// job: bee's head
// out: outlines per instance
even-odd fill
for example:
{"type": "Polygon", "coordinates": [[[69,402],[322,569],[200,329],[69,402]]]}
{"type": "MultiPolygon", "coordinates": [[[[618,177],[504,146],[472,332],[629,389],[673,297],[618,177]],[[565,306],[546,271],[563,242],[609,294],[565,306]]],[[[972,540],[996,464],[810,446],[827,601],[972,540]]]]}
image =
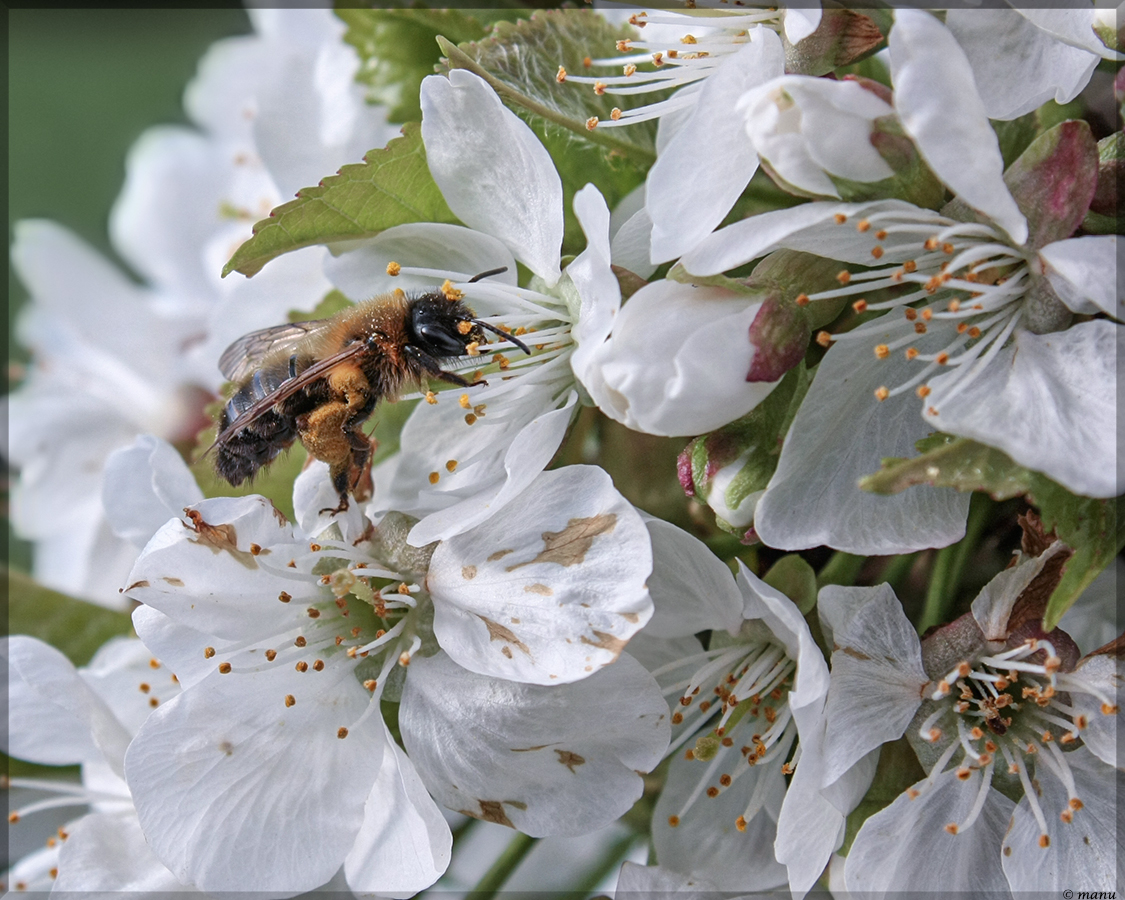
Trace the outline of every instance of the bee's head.
{"type": "Polygon", "coordinates": [[[418,298],[413,301],[411,312],[411,331],[410,342],[436,357],[462,356],[466,354],[470,345],[485,343],[485,329],[514,344],[530,355],[530,349],[517,338],[487,323],[475,318],[473,310],[459,300],[451,301],[438,291],[418,298]]]}
{"type": "Polygon", "coordinates": [[[410,342],[435,357],[445,357],[465,355],[470,344],[485,342],[484,330],[474,322],[472,310],[459,301],[450,301],[439,293],[425,295],[413,301],[410,319],[410,342]]]}

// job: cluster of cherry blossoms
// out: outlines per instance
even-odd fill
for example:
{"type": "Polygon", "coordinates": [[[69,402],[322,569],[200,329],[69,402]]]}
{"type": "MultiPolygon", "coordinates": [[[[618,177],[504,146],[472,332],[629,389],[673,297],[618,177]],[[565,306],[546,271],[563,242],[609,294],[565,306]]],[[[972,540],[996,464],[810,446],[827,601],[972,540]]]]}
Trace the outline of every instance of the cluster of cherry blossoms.
{"type": "MultiPolygon", "coordinates": [[[[16,891],[249,892],[268,898],[324,891],[406,899],[429,889],[741,892],[1110,891],[1125,880],[1125,850],[1114,802],[1125,768],[1117,743],[1124,650],[1115,619],[1123,465],[1117,453],[1117,361],[1125,347],[1125,300],[1117,281],[1117,174],[1124,158],[1122,43],[1114,8],[915,10],[771,7],[697,0],[675,8],[584,10],[252,10],[253,34],[215,44],[185,93],[191,127],[151,129],[134,146],[109,228],[114,246],[139,282],[49,220],[18,223],[12,264],[31,295],[18,330],[34,361],[8,399],[13,529],[34,547],[31,573],[12,573],[12,602],[27,633],[7,637],[11,828],[36,832],[40,848],[8,861],[5,887],[16,891]],[[379,405],[345,505],[315,444],[293,448],[237,491],[212,472],[215,418],[240,385],[225,385],[218,359],[242,335],[402,292],[464,301],[491,339],[442,364],[469,386],[432,381],[379,405]]],[[[245,383],[269,397],[262,371],[245,383]]]]}

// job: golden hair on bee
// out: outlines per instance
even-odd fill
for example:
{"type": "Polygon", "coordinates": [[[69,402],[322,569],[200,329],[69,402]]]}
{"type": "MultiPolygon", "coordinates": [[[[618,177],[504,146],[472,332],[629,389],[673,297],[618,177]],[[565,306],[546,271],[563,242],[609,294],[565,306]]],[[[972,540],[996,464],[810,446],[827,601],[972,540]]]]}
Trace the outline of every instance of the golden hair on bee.
{"type": "MultiPolygon", "coordinates": [[[[481,321],[464,302],[437,291],[412,296],[397,288],[324,319],[291,323],[253,332],[237,340],[220,356],[219,369],[237,386],[220,414],[214,450],[216,472],[234,486],[243,483],[299,439],[312,457],[327,462],[340,505],[326,513],[347,510],[349,498],[369,461],[371,444],[360,428],[382,400],[394,402],[405,389],[421,389],[430,378],[469,388],[474,383],[441,368],[441,360],[465,356],[491,332],[530,354],[529,348],[517,338],[481,321]]],[[[507,271],[506,267],[487,271],[470,279],[470,283],[507,271]]]]}

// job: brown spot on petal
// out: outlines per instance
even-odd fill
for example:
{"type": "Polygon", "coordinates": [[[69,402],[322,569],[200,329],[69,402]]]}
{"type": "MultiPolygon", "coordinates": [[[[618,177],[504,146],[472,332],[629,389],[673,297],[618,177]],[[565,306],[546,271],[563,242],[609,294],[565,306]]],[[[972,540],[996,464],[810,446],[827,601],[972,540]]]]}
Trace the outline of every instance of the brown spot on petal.
{"type": "Polygon", "coordinates": [[[501,640],[513,645],[530,657],[530,650],[511,630],[500,624],[483,616],[478,616],[486,625],[489,633],[490,641],[501,640]]]}
{"type": "Polygon", "coordinates": [[[480,810],[476,811],[464,809],[459,811],[463,815],[506,826],[515,829],[514,825],[508,818],[502,807],[502,801],[492,801],[478,800],[480,810]]]}
{"type": "Polygon", "coordinates": [[[635,625],[639,620],[639,615],[635,613],[621,613],[620,615],[627,621],[635,625]]]}
{"type": "Polygon", "coordinates": [[[198,511],[189,508],[184,511],[193,524],[189,527],[198,537],[191,539],[196,543],[207,547],[217,554],[222,551],[228,552],[239,563],[250,569],[258,569],[258,564],[252,553],[238,549],[236,529],[230,524],[215,526],[206,523],[198,511]]]}
{"type": "Polygon", "coordinates": [[[541,583],[535,583],[524,587],[524,592],[532,593],[544,596],[553,596],[553,590],[549,587],[541,583]]]}
{"type": "Polygon", "coordinates": [[[840,648],[840,651],[847,655],[860,660],[866,661],[871,659],[870,657],[860,651],[850,647],[845,646],[840,648]]]}
{"type": "Polygon", "coordinates": [[[582,563],[594,540],[599,535],[611,533],[616,525],[616,514],[611,513],[590,517],[570,519],[565,529],[559,532],[542,532],[544,548],[534,559],[507,567],[507,571],[511,572],[523,566],[544,562],[552,562],[566,567],[582,563]]]}
{"type": "Polygon", "coordinates": [[[161,579],[170,585],[176,587],[183,587],[184,583],[181,579],[174,577],[170,577],[166,576],[161,579]]]}
{"type": "Polygon", "coordinates": [[[125,588],[125,592],[127,592],[137,588],[149,587],[149,582],[146,580],[141,580],[131,584],[125,588]]]}
{"type": "Polygon", "coordinates": [[[477,573],[476,567],[471,565],[467,566],[463,566],[461,572],[463,578],[467,580],[473,579],[477,573]]]}
{"type": "Polygon", "coordinates": [[[576,766],[584,765],[585,759],[572,751],[556,749],[555,752],[558,755],[560,763],[565,766],[573,773],[576,766]]]}
{"type": "Polygon", "coordinates": [[[515,552],[511,549],[505,549],[494,552],[487,557],[488,562],[491,562],[497,561],[510,553],[515,552]]]}
{"type": "Polygon", "coordinates": [[[592,640],[582,635],[580,639],[582,643],[600,648],[609,652],[616,658],[621,652],[626,645],[626,641],[611,634],[594,630],[593,634],[596,640],[592,640]]]}

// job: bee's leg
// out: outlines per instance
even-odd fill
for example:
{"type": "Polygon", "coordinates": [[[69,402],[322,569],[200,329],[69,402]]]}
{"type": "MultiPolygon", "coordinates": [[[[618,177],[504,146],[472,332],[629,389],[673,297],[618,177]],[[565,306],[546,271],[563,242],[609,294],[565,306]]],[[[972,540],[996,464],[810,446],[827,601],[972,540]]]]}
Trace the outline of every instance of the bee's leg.
{"type": "Polygon", "coordinates": [[[323,404],[303,417],[300,437],[310,455],[329,464],[332,484],[339,496],[341,503],[334,509],[324,509],[319,512],[339,513],[348,509],[351,472],[361,438],[364,453],[368,452],[366,438],[357,433],[358,426],[374,406],[369,385],[361,370],[353,366],[341,366],[328,376],[329,386],[336,399],[323,404]]]}
{"type": "Polygon", "coordinates": [[[487,382],[483,380],[471,382],[456,374],[442,369],[437,359],[414,345],[407,344],[404,349],[406,353],[413,357],[432,378],[459,386],[466,387],[477,385],[486,386],[487,382]]]}

